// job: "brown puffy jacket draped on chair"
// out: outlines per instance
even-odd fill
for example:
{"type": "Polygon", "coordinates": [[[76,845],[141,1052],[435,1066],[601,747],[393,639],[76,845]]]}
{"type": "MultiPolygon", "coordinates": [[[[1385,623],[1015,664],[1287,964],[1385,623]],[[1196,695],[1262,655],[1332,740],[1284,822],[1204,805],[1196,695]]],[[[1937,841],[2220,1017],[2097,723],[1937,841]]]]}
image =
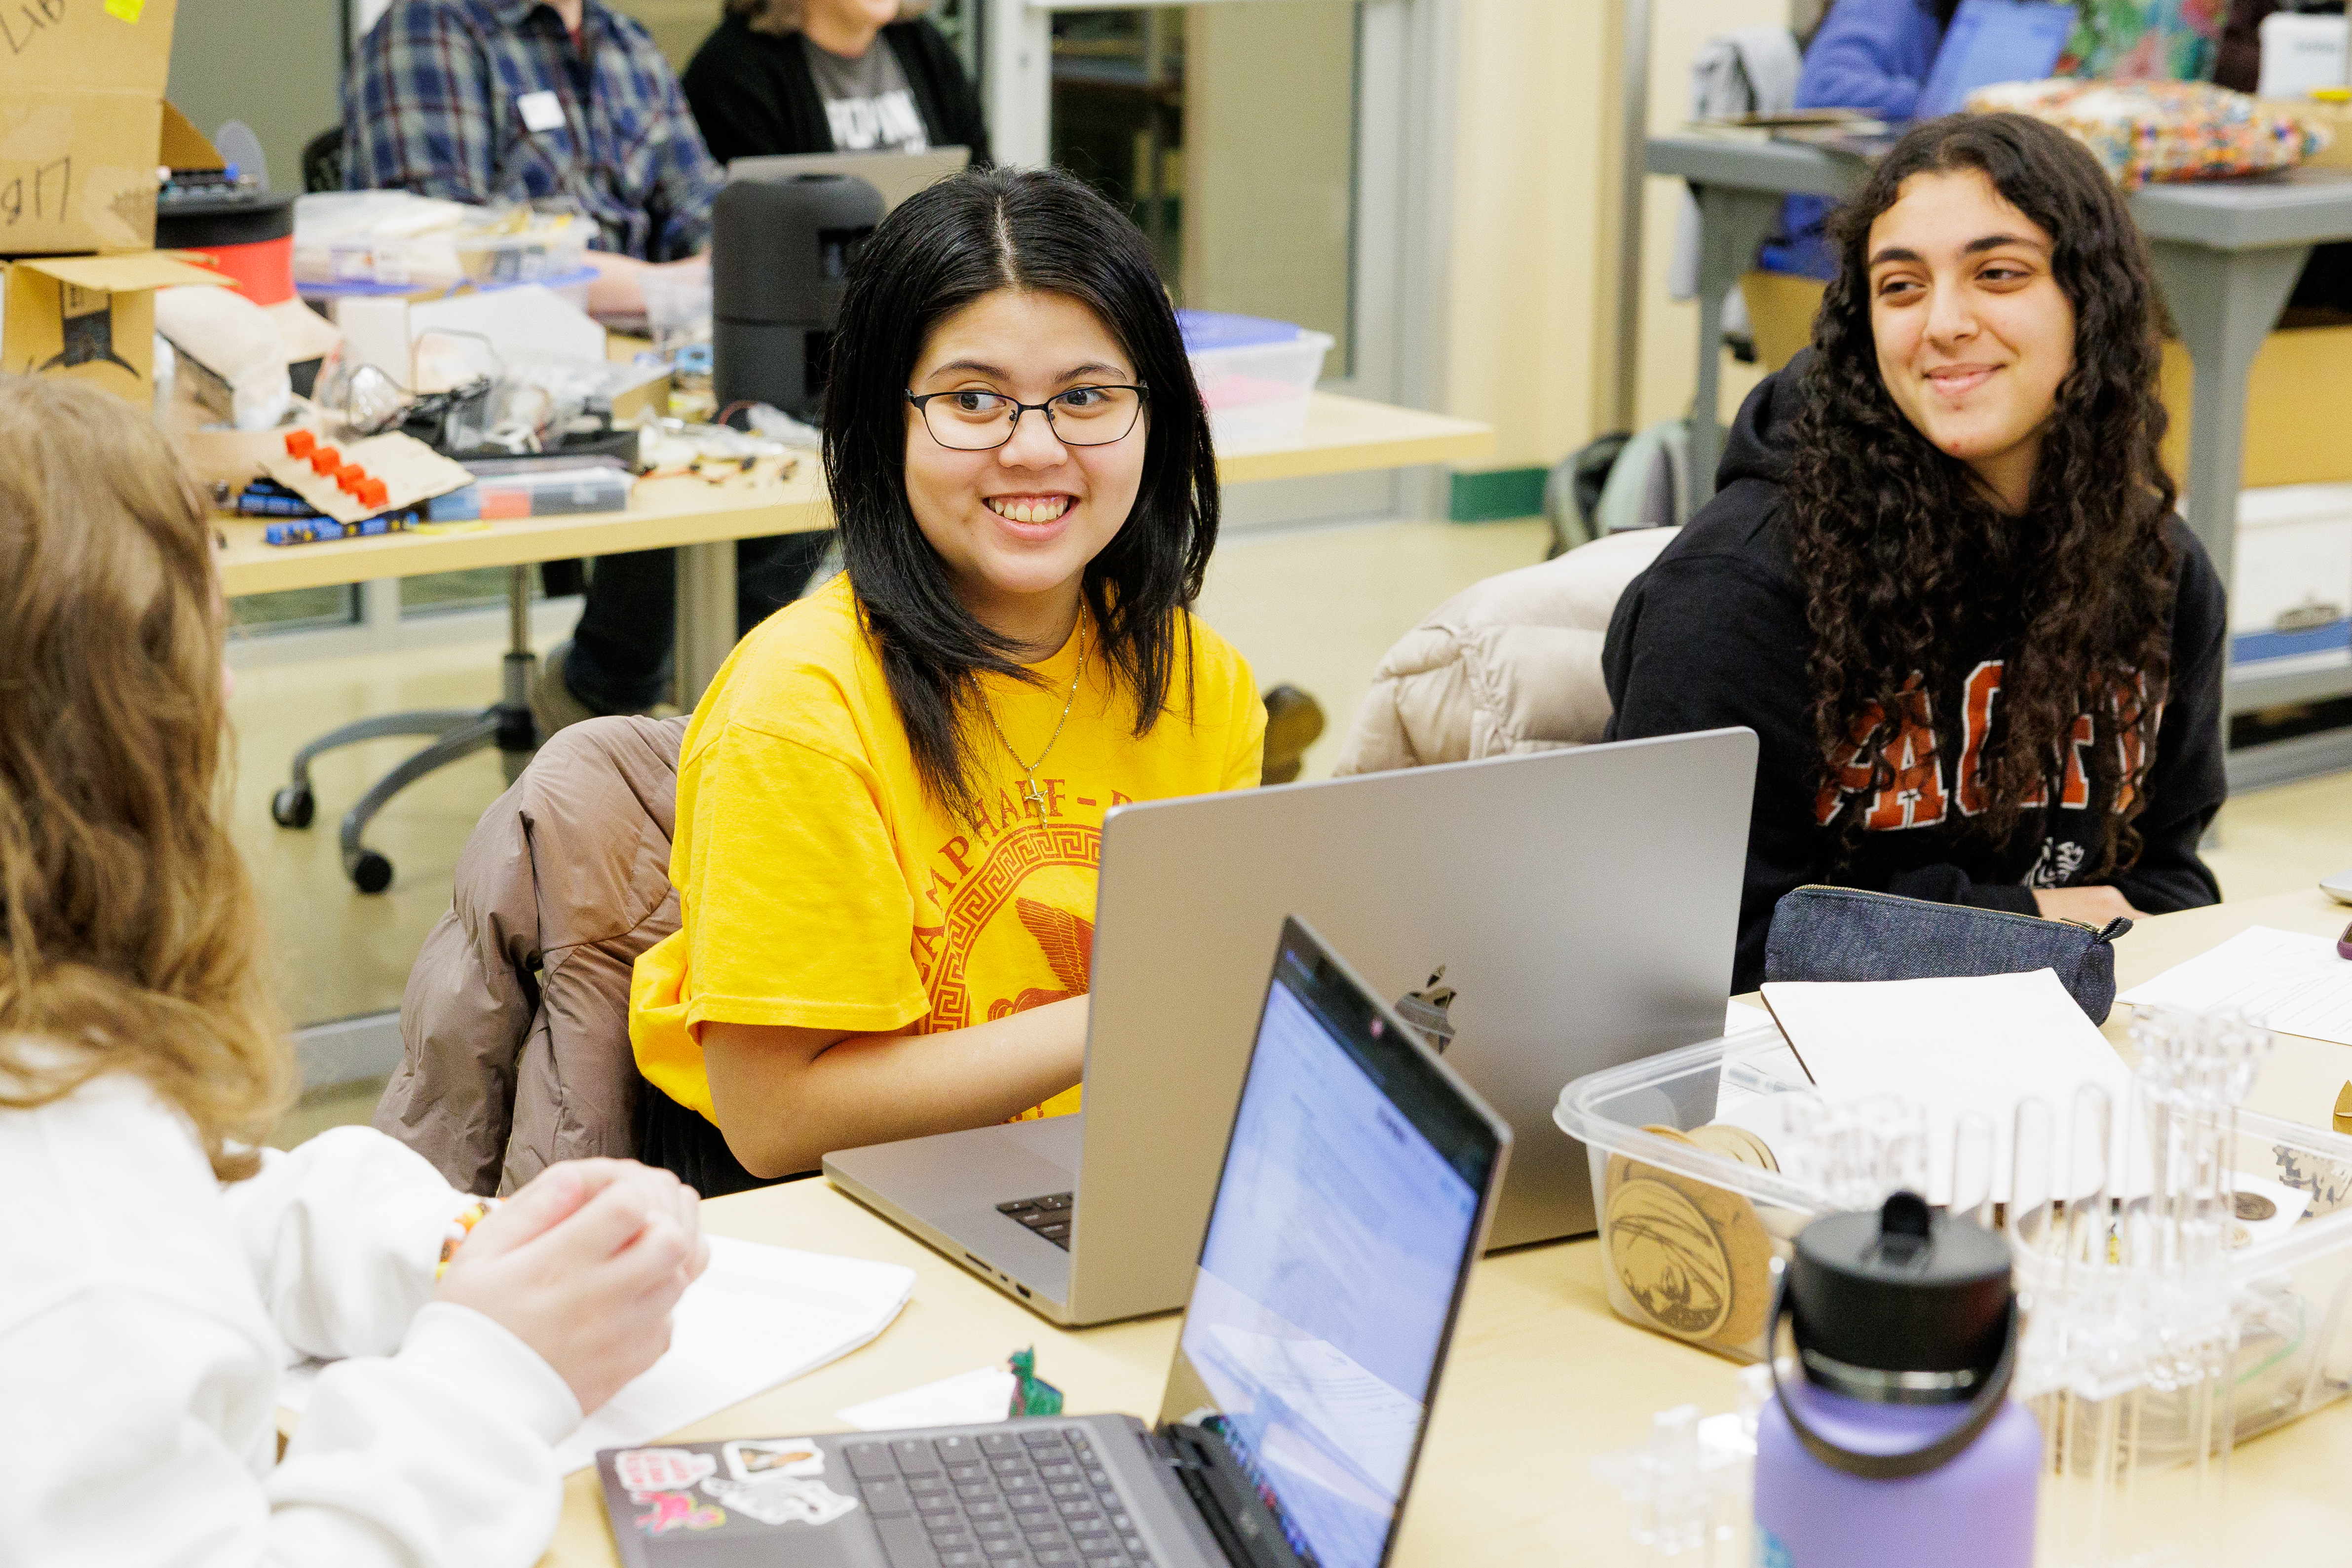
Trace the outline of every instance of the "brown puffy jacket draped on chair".
{"type": "Polygon", "coordinates": [[[374,1126],[424,1154],[453,1185],[482,1194],[512,1190],[559,1159],[629,1153],[639,1079],[627,1041],[628,993],[635,957],[678,927],[678,899],[668,879],[679,748],[688,720],[612,717],[575,724],[556,735],[478,822],[457,865],[452,907],[428,935],[410,974],[400,1014],[404,1055],[374,1115],[374,1126]]]}

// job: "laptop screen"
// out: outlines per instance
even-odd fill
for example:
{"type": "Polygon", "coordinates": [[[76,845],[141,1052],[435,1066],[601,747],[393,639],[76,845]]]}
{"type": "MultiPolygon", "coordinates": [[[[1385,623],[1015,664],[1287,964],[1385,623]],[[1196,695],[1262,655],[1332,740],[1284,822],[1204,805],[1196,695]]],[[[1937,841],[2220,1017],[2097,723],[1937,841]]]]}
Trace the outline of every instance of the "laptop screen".
{"type": "Polygon", "coordinates": [[[2055,66],[2076,23],[2075,5],[2053,0],[1963,0],[1942,40],[1917,102],[1916,119],[1927,120],[1959,111],[1969,93],[1995,83],[2044,79],[2055,66]]]}
{"type": "Polygon", "coordinates": [[[1507,1137],[1457,1088],[1294,921],[1276,961],[1181,1338],[1181,1353],[1214,1405],[1214,1425],[1269,1502],[1300,1556],[1325,1568],[1377,1568],[1391,1540],[1458,1298],[1478,1238],[1480,1209],[1507,1137]]]}

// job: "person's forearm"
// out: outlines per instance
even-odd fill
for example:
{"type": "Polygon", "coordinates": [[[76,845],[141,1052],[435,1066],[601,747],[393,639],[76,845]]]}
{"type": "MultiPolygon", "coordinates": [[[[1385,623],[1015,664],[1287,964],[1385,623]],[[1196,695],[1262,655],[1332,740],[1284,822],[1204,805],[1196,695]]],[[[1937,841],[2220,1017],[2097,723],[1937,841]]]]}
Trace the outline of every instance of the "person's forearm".
{"type": "Polygon", "coordinates": [[[753,1174],[770,1178],[812,1169],[833,1151],[1001,1122],[1076,1084],[1082,1071],[1088,1001],[1078,996],[956,1031],[927,1035],[850,1035],[811,1049],[810,1031],[735,1024],[705,1023],[700,1036],[717,1121],[734,1155],[753,1174]]]}
{"type": "Polygon", "coordinates": [[[593,250],[587,253],[587,261],[599,274],[589,287],[587,310],[595,318],[642,316],[645,311],[642,275],[649,264],[628,256],[616,253],[593,250]]]}

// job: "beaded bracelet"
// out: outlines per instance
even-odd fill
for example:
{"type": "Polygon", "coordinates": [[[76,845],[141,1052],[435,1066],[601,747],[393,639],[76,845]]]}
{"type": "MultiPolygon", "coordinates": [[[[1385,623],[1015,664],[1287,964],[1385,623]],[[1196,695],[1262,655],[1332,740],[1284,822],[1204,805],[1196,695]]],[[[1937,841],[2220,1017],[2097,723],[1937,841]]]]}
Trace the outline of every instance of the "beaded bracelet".
{"type": "Polygon", "coordinates": [[[477,1199],[453,1216],[446,1232],[438,1260],[433,1273],[436,1281],[445,1275],[460,1247],[472,1229],[500,1205],[501,1200],[495,1197],[477,1199]]]}

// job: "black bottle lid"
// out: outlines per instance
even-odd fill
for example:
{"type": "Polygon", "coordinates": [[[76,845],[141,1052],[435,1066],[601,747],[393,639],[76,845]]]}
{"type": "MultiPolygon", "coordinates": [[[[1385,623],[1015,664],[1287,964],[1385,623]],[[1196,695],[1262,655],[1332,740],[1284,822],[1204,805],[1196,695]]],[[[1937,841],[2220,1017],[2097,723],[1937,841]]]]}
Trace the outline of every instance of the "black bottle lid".
{"type": "Polygon", "coordinates": [[[1877,1211],[1828,1215],[1806,1226],[1797,1239],[1788,1278],[1796,1341],[1809,1379],[1853,1396],[1894,1403],[1944,1403],[1968,1400],[1999,1358],[2005,1339],[2011,1293],[2010,1249],[2004,1239],[1967,1220],[1933,1213],[1917,1194],[1898,1191],[1877,1211]]]}
{"type": "Polygon", "coordinates": [[[266,190],[230,190],[194,192],[158,205],[155,244],[158,249],[208,247],[269,241],[292,236],[294,198],[291,195],[274,195],[266,190]]]}

